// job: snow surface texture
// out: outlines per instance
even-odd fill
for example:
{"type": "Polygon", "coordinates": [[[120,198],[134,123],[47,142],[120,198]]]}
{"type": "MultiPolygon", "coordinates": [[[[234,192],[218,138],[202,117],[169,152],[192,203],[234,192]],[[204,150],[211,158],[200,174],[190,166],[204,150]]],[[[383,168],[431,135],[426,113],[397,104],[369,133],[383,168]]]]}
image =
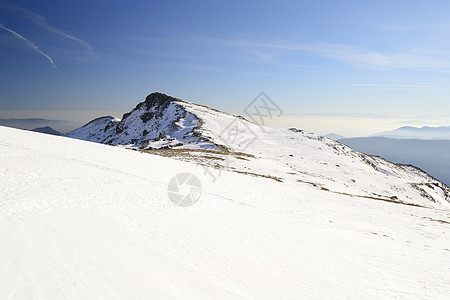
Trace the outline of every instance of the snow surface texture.
{"type": "Polygon", "coordinates": [[[152,94],[121,120],[111,117],[100,118],[68,134],[75,139],[0,127],[0,237],[2,241],[0,256],[0,299],[242,299],[351,298],[355,299],[406,298],[446,299],[450,292],[450,216],[448,187],[416,168],[392,164],[378,157],[364,155],[332,140],[296,129],[285,130],[260,127],[241,118],[160,94],[152,94]],[[194,174],[202,183],[200,200],[188,208],[177,206],[169,200],[168,185],[179,173],[194,174]]]}
{"type": "MultiPolygon", "coordinates": [[[[328,192],[312,185],[290,180],[284,182],[223,170],[217,182],[211,182],[201,166],[192,163],[95,143],[8,128],[0,126],[0,236],[2,243],[0,254],[0,299],[262,299],[337,298],[354,299],[405,298],[447,299],[450,292],[450,210],[407,205],[328,192]],[[184,172],[195,174],[202,182],[203,193],[199,202],[188,208],[178,207],[168,200],[167,185],[173,176],[184,172]]],[[[377,171],[368,165],[367,170],[355,163],[355,171],[368,174],[357,179],[361,184],[377,171]]],[[[324,144],[298,133],[310,147],[324,144]]],[[[333,178],[341,174],[331,168],[320,176],[333,178]]],[[[275,172],[277,161],[267,161],[263,168],[275,172]]],[[[284,148],[279,148],[280,160],[286,160],[281,154],[284,148]]]]}

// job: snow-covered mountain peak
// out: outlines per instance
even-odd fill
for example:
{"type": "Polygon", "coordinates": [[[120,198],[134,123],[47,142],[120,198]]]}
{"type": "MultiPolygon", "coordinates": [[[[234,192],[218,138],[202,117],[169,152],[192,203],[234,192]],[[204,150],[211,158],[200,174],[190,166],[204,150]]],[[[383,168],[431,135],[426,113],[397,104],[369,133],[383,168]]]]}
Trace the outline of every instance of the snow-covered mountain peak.
{"type": "Polygon", "coordinates": [[[183,100],[174,98],[170,96],[157,92],[150,94],[146,97],[145,101],[141,102],[136,106],[134,110],[128,113],[125,113],[122,119],[123,120],[127,119],[135,110],[144,112],[141,117],[142,121],[145,123],[155,117],[161,117],[161,115],[169,105],[175,102],[183,102],[183,100]]]}
{"type": "Polygon", "coordinates": [[[70,132],[64,135],[67,137],[113,145],[123,145],[127,147],[144,150],[145,149],[178,148],[189,147],[203,149],[212,149],[216,146],[197,134],[196,129],[200,126],[201,122],[195,115],[186,110],[184,106],[185,101],[160,93],[152,93],[146,97],[145,101],[141,102],[131,111],[124,114],[121,120],[113,117],[104,117],[96,119],[81,127],[70,132]]]}
{"type": "Polygon", "coordinates": [[[450,189],[444,184],[418,169],[392,163],[381,158],[357,152],[338,142],[298,129],[282,129],[263,127],[248,121],[241,117],[225,113],[208,107],[185,101],[159,93],[153,93],[148,96],[131,111],[123,116],[122,120],[112,117],[99,118],[67,134],[68,137],[124,147],[195,163],[203,167],[214,182],[223,170],[272,179],[281,182],[292,182],[301,189],[308,187],[331,193],[353,197],[411,205],[427,206],[450,207],[450,189]]]}

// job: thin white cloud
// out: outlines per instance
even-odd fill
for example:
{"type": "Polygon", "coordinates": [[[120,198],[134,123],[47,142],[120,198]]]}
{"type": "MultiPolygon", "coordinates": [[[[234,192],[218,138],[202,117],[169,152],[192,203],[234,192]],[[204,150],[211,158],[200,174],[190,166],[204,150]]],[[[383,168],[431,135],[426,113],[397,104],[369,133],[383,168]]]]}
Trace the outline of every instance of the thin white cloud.
{"type": "Polygon", "coordinates": [[[22,8],[16,8],[19,10],[23,13],[23,17],[27,18],[28,19],[36,25],[41,27],[47,30],[52,33],[56,34],[60,36],[71,40],[74,41],[87,50],[92,51],[93,49],[91,45],[83,40],[72,35],[67,33],[64,31],[49,24],[44,16],[34,13],[22,8]]]}
{"type": "Polygon", "coordinates": [[[178,35],[178,36],[159,38],[137,37],[122,37],[122,39],[133,40],[140,43],[147,43],[146,47],[151,48],[155,45],[164,46],[170,50],[171,55],[178,55],[180,50],[193,52],[198,57],[202,57],[199,52],[205,53],[209,56],[223,56],[234,59],[274,64],[284,63],[288,65],[293,55],[302,55],[307,54],[325,58],[363,69],[384,71],[389,70],[411,70],[450,73],[450,54],[448,50],[437,47],[424,46],[408,47],[401,45],[395,49],[386,47],[382,50],[372,49],[358,45],[320,42],[301,43],[279,40],[271,40],[212,38],[207,36],[190,35],[178,35]]]}
{"type": "Polygon", "coordinates": [[[450,69],[450,65],[447,59],[442,58],[439,54],[434,56],[432,53],[423,53],[419,51],[409,51],[393,53],[384,53],[365,48],[352,45],[324,43],[300,44],[272,43],[255,43],[239,41],[234,44],[249,47],[257,47],[261,48],[311,52],[312,53],[358,67],[370,69],[444,69],[450,69]]]}
{"type": "Polygon", "coordinates": [[[1,23],[0,24],[0,28],[1,28],[8,32],[12,34],[17,38],[21,40],[30,48],[39,54],[43,56],[51,63],[54,68],[58,68],[51,57],[44,52],[37,46],[31,41],[15,31],[11,29],[6,27],[1,23]]]}
{"type": "Polygon", "coordinates": [[[356,83],[354,84],[350,84],[350,86],[357,87],[359,87],[371,89],[391,89],[412,90],[434,91],[446,91],[450,90],[449,88],[442,88],[438,86],[427,85],[411,84],[388,84],[366,83],[356,83]]]}
{"type": "Polygon", "coordinates": [[[382,87],[401,88],[439,88],[436,86],[427,85],[407,84],[387,84],[369,83],[356,83],[350,85],[355,86],[374,87],[382,87]]]}
{"type": "Polygon", "coordinates": [[[329,113],[320,113],[312,112],[310,113],[287,113],[284,115],[289,116],[307,116],[312,117],[319,116],[323,117],[340,118],[362,118],[383,119],[392,119],[400,117],[398,116],[391,115],[387,114],[367,113],[345,113],[341,112],[329,113]]]}
{"type": "Polygon", "coordinates": [[[412,49],[404,52],[384,53],[361,47],[351,45],[339,44],[318,43],[310,46],[308,50],[329,58],[359,67],[371,69],[389,70],[390,69],[405,69],[428,70],[450,70],[450,65],[447,58],[441,55],[412,49]]]}
{"type": "Polygon", "coordinates": [[[55,38],[54,42],[64,43],[63,46],[57,46],[53,43],[53,47],[59,52],[56,52],[60,60],[76,58],[80,63],[84,63],[94,58],[95,54],[91,45],[82,39],[52,25],[48,22],[46,17],[28,10],[24,8],[4,3],[0,0],[0,4],[12,13],[29,22],[37,28],[43,29],[50,37],[55,38]],[[55,39],[57,36],[58,40],[55,39]]]}
{"type": "Polygon", "coordinates": [[[263,61],[273,61],[287,54],[291,54],[298,51],[307,52],[361,68],[379,70],[391,70],[398,69],[439,71],[443,72],[450,71],[450,53],[447,51],[429,50],[422,48],[410,48],[403,51],[390,52],[386,51],[378,51],[355,45],[332,43],[293,43],[282,41],[267,41],[232,39],[224,39],[212,38],[201,36],[183,37],[188,42],[194,41],[194,44],[201,44],[212,47],[228,47],[237,49],[263,61]]]}

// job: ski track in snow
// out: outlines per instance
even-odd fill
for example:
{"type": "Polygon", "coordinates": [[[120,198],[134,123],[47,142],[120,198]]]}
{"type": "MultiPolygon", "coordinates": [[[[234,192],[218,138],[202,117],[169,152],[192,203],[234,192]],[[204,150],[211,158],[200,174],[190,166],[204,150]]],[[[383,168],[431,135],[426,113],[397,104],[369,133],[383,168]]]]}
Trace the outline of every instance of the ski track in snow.
{"type": "Polygon", "coordinates": [[[0,236],[2,243],[0,254],[0,299],[234,299],[363,298],[446,299],[450,293],[450,223],[450,211],[446,209],[415,207],[330,193],[311,186],[290,181],[282,182],[223,171],[218,181],[214,183],[204,175],[204,170],[195,164],[99,144],[0,127],[0,236]],[[167,184],[173,176],[182,172],[194,173],[203,183],[202,199],[191,208],[179,208],[170,202],[167,195],[167,184]]]}

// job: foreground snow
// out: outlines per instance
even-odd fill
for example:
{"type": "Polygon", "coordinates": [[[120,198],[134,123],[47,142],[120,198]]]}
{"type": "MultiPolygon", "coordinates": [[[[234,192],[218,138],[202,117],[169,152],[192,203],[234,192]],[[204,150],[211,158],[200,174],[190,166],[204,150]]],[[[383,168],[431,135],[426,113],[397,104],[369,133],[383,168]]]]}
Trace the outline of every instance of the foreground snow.
{"type": "Polygon", "coordinates": [[[191,163],[95,143],[0,127],[0,236],[2,243],[0,254],[0,299],[150,299],[167,299],[312,298],[422,298],[445,299],[450,293],[450,211],[444,207],[427,208],[333,193],[291,180],[280,182],[271,179],[223,171],[219,179],[212,183],[202,167],[191,163]],[[194,173],[203,183],[203,193],[199,202],[188,208],[179,208],[169,201],[166,186],[173,176],[183,172],[194,173]]]}

